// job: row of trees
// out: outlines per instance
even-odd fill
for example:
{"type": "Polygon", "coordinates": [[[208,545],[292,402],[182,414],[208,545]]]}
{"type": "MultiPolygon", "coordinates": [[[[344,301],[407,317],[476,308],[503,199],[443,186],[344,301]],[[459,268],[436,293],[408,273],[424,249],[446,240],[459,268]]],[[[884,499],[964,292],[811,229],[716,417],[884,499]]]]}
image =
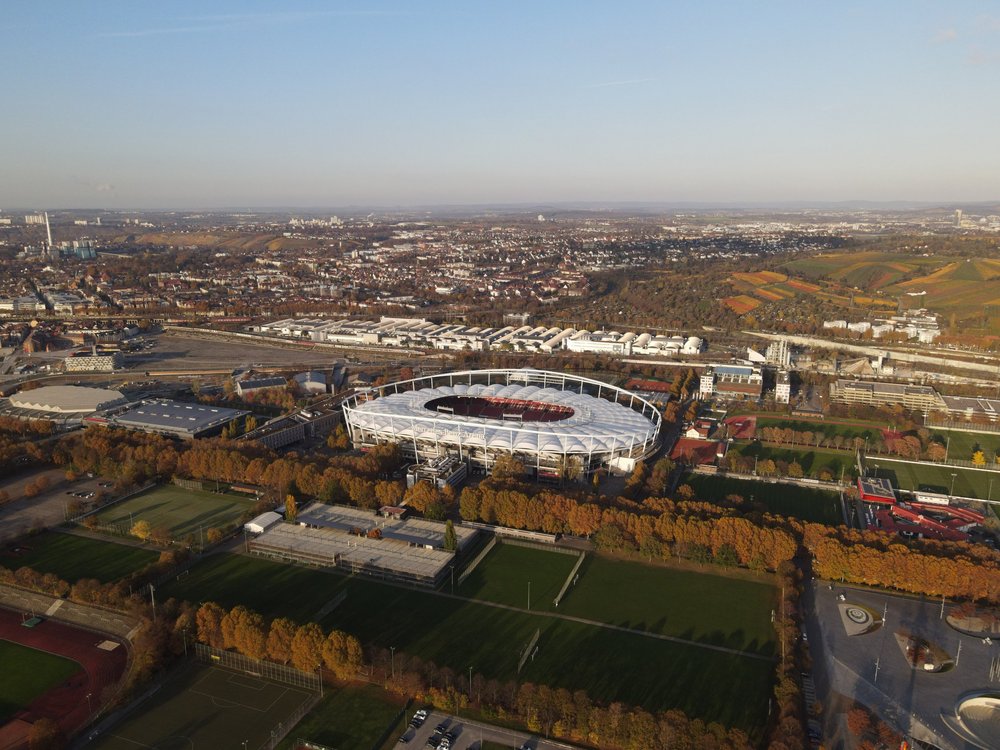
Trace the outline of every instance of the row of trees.
{"type": "Polygon", "coordinates": [[[82,578],[71,584],[52,573],[41,573],[28,566],[11,569],[0,565],[0,583],[11,584],[45,593],[57,597],[64,597],[86,604],[94,604],[132,611],[135,603],[133,595],[148,583],[158,579],[188,559],[188,552],[184,550],[166,550],[160,553],[158,559],[138,571],[116,581],[104,583],[96,579],[82,578]]]}
{"type": "Polygon", "coordinates": [[[595,541],[607,550],[629,550],[656,557],[688,556],[699,547],[717,555],[724,549],[731,549],[736,563],[753,568],[774,570],[781,562],[792,559],[798,546],[795,536],[779,522],[769,525],[759,525],[745,518],[723,514],[726,510],[718,508],[707,509],[699,503],[691,506],[664,501],[642,504],[635,503],[610,506],[575,498],[552,491],[543,491],[532,496],[519,489],[509,489],[488,480],[475,487],[469,486],[462,491],[459,502],[462,518],[530,530],[590,537],[595,534],[595,541]]]}
{"type": "Polygon", "coordinates": [[[266,659],[281,664],[290,664],[301,671],[314,672],[323,667],[339,679],[355,679],[363,665],[363,654],[361,645],[357,638],[337,630],[325,634],[317,623],[298,624],[287,618],[276,618],[268,624],[260,614],[239,605],[228,611],[212,601],[201,605],[193,616],[197,640],[215,648],[232,650],[255,659],[266,659]]]}
{"type": "Polygon", "coordinates": [[[868,531],[864,532],[807,523],[804,527],[803,542],[814,558],[814,571],[823,578],[890,588],[912,593],[954,598],[1000,602],[1000,564],[992,550],[967,543],[926,541],[903,543],[882,533],[868,531]]]}

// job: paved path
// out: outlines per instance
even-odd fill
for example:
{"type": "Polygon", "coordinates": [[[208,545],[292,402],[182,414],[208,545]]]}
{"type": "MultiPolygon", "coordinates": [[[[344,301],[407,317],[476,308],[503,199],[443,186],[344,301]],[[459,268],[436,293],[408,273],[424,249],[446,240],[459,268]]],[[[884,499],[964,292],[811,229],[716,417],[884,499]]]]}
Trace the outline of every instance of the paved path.
{"type": "Polygon", "coordinates": [[[87,605],[11,586],[0,584],[0,606],[21,613],[43,614],[51,611],[53,619],[126,638],[138,626],[138,620],[117,611],[87,605]],[[61,602],[61,606],[55,607],[57,602],[61,602]]]}

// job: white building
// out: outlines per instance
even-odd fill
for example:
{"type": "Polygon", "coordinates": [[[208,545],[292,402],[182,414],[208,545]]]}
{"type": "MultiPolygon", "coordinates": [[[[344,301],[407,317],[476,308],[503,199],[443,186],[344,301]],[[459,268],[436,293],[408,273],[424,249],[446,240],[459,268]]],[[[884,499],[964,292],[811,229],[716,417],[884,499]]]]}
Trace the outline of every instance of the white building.
{"type": "Polygon", "coordinates": [[[775,398],[776,402],[786,404],[790,403],[791,388],[790,383],[790,373],[786,370],[780,370],[777,374],[776,379],[775,398]]]}

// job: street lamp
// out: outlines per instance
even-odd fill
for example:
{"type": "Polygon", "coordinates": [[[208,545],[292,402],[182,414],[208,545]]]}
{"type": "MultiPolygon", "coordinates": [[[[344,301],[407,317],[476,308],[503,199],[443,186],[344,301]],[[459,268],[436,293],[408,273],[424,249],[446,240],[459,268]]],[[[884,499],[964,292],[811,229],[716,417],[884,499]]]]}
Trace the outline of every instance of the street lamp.
{"type": "Polygon", "coordinates": [[[530,598],[531,586],[531,582],[529,579],[527,589],[527,609],[530,610],[530,598]]]}
{"type": "Polygon", "coordinates": [[[89,714],[93,713],[92,708],[92,700],[91,702],[92,693],[88,692],[86,695],[86,697],[88,701],[88,712],[89,714]]]}
{"type": "Polygon", "coordinates": [[[391,656],[391,671],[393,679],[395,679],[394,664],[394,656],[395,646],[390,646],[391,656]]]}
{"type": "Polygon", "coordinates": [[[951,475],[952,478],[949,496],[953,496],[954,494],[953,489],[954,491],[954,485],[957,474],[956,472],[952,472],[951,475]]]}
{"type": "Polygon", "coordinates": [[[469,696],[470,702],[472,699],[472,666],[470,666],[469,669],[469,696]]]}

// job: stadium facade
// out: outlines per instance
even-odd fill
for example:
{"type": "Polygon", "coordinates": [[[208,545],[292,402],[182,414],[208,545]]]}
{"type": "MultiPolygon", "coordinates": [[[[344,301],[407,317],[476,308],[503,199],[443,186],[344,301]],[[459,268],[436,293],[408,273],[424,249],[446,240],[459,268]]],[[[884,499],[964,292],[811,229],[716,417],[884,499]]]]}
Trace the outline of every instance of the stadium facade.
{"type": "Polygon", "coordinates": [[[527,369],[489,369],[437,374],[394,383],[356,393],[343,402],[345,421],[354,446],[363,450],[382,443],[398,443],[405,457],[423,463],[445,456],[456,456],[475,470],[488,473],[499,455],[512,455],[538,478],[586,477],[601,469],[630,471],[636,462],[653,454],[659,446],[661,415],[655,406],[638,395],[603,382],[565,373],[527,369]]]}

